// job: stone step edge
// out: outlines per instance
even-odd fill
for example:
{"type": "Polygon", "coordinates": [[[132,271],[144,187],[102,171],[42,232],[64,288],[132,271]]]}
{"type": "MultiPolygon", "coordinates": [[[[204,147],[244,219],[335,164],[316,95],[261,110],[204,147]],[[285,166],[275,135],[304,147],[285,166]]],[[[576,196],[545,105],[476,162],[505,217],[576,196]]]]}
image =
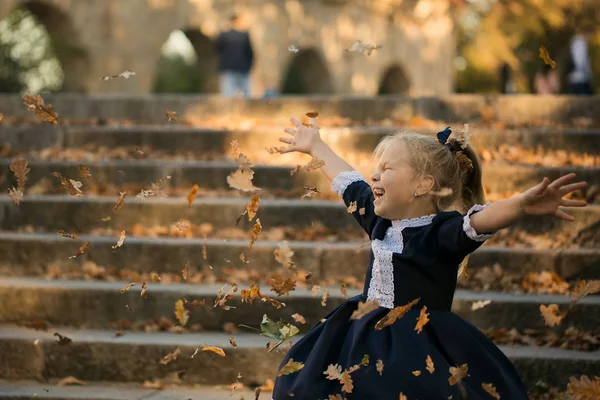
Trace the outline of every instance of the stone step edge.
{"type": "MultiPolygon", "coordinates": [[[[0,291],[4,288],[23,288],[28,290],[53,289],[67,291],[77,290],[92,294],[92,291],[114,292],[116,297],[120,294],[119,290],[129,283],[129,281],[91,281],[58,279],[60,280],[47,280],[42,278],[22,277],[0,277],[0,291]]],[[[559,295],[537,294],[515,294],[492,291],[479,292],[463,289],[457,289],[453,301],[473,301],[490,300],[495,303],[510,303],[549,304],[553,303],[563,306],[570,304],[570,297],[559,295]]],[[[166,284],[150,282],[150,290],[156,295],[171,293],[178,293],[183,297],[187,296],[204,297],[214,297],[225,284],[192,284],[172,283],[166,284]]],[[[310,288],[299,288],[293,291],[287,296],[270,296],[285,302],[313,298],[310,288]]],[[[600,295],[589,295],[580,300],[579,304],[600,307],[600,295]]],[[[329,298],[343,302],[343,297],[339,291],[339,287],[322,287],[329,290],[329,298]]],[[[362,293],[361,289],[347,289],[349,299],[362,293]]],[[[238,297],[241,289],[247,289],[250,284],[238,284],[238,292],[233,297],[238,297]]],[[[141,282],[129,290],[133,292],[141,292],[141,282]]]]}

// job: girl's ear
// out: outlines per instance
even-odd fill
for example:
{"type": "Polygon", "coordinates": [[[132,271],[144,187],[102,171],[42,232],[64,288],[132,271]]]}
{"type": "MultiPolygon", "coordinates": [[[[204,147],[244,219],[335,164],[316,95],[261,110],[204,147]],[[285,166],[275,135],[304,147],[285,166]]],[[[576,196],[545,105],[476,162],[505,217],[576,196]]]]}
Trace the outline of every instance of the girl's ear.
{"type": "Polygon", "coordinates": [[[433,190],[435,184],[435,180],[433,176],[429,175],[424,175],[424,176],[420,178],[417,184],[416,191],[417,195],[422,195],[426,194],[432,190],[433,190]]]}

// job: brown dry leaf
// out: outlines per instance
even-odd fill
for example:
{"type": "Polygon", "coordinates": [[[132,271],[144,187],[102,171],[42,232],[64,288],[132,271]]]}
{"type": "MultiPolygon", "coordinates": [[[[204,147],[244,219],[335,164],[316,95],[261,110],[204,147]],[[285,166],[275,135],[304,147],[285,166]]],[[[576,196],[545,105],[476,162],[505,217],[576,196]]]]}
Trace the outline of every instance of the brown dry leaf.
{"type": "Polygon", "coordinates": [[[309,118],[314,118],[318,117],[319,114],[318,111],[311,111],[304,114],[309,118]]]}
{"type": "Polygon", "coordinates": [[[154,196],[155,194],[153,190],[148,190],[142,189],[139,194],[136,195],[136,201],[141,201],[141,200],[150,196],[154,196]]]}
{"type": "Polygon", "coordinates": [[[262,231],[262,226],[259,218],[257,218],[251,233],[251,239],[249,243],[250,250],[258,238],[262,231]]]}
{"type": "Polygon", "coordinates": [[[336,395],[330,395],[328,396],[328,400],[347,400],[339,394],[334,394],[336,395]]]}
{"type": "Polygon", "coordinates": [[[253,185],[252,180],[254,175],[254,171],[250,170],[237,169],[237,170],[231,173],[227,178],[227,182],[232,188],[244,191],[250,191],[261,190],[261,189],[253,185]]]}
{"type": "Polygon", "coordinates": [[[172,353],[169,353],[162,358],[159,362],[161,364],[166,365],[173,361],[177,359],[180,354],[180,350],[178,346],[172,353]]]}
{"type": "Polygon", "coordinates": [[[88,384],[87,383],[72,376],[68,376],[60,380],[57,384],[57,386],[61,386],[74,385],[84,386],[88,384]]]}
{"type": "Polygon", "coordinates": [[[279,296],[288,295],[290,291],[295,290],[296,283],[297,283],[296,279],[292,277],[293,278],[271,278],[269,281],[269,285],[271,286],[270,290],[275,292],[279,296]]]}
{"type": "Polygon", "coordinates": [[[185,309],[184,304],[182,300],[178,300],[175,304],[175,315],[178,321],[181,326],[185,326],[187,323],[189,319],[189,311],[185,309]]]}
{"type": "Polygon", "coordinates": [[[117,248],[122,246],[126,237],[126,231],[124,230],[122,231],[121,232],[119,238],[116,244],[117,245],[112,246],[112,249],[115,250],[117,248]]]}
{"type": "Polygon", "coordinates": [[[185,262],[187,263],[184,266],[184,267],[181,272],[182,278],[185,280],[187,280],[189,275],[190,269],[190,267],[189,262],[185,262]]]}
{"type": "Polygon", "coordinates": [[[350,320],[358,320],[362,318],[373,311],[379,308],[380,304],[378,300],[369,300],[357,303],[357,308],[351,315],[350,320]]]}
{"type": "Polygon", "coordinates": [[[312,296],[316,296],[317,294],[321,292],[322,287],[318,285],[314,285],[311,290],[311,294],[312,296]]]}
{"type": "Polygon", "coordinates": [[[79,197],[83,196],[83,192],[80,189],[83,184],[79,181],[77,181],[67,178],[63,177],[59,172],[53,172],[52,175],[60,179],[62,185],[67,191],[71,195],[75,197],[79,197]]]}
{"type": "Polygon", "coordinates": [[[307,198],[312,198],[316,195],[320,193],[319,189],[316,187],[304,186],[304,189],[310,191],[301,196],[301,200],[303,200],[307,198]]]}
{"type": "Polygon", "coordinates": [[[579,380],[574,377],[570,377],[569,382],[567,386],[567,392],[574,396],[575,400],[593,400],[600,399],[600,377],[596,376],[591,379],[586,375],[582,375],[579,380]]]}
{"type": "Polygon", "coordinates": [[[39,95],[35,96],[29,95],[24,95],[24,104],[29,111],[37,115],[44,121],[49,122],[54,124],[58,124],[58,113],[54,112],[53,108],[51,104],[45,105],[43,98],[39,95]]]}
{"type": "Polygon", "coordinates": [[[482,388],[489,394],[493,397],[498,400],[500,400],[500,396],[497,391],[495,387],[490,383],[482,383],[482,388]]]}
{"type": "Polygon", "coordinates": [[[260,286],[258,285],[251,284],[249,288],[250,289],[245,289],[241,290],[240,294],[242,298],[241,302],[245,303],[249,303],[252,304],[254,300],[263,298],[263,296],[260,291],[260,286]]]}
{"type": "Polygon", "coordinates": [[[77,253],[69,257],[69,259],[73,259],[79,256],[84,254],[89,248],[89,242],[87,242],[82,246],[80,247],[77,253]]]}
{"type": "Polygon", "coordinates": [[[68,338],[69,337],[64,336],[57,332],[55,332],[53,336],[59,337],[58,338],[58,340],[54,342],[57,343],[60,345],[68,345],[72,343],[72,339],[68,338]]]}
{"type": "Polygon", "coordinates": [[[345,283],[341,283],[340,290],[341,293],[344,298],[345,299],[347,300],[348,299],[347,292],[347,288],[345,283]]]}
{"type": "Polygon", "coordinates": [[[300,370],[305,366],[302,362],[295,362],[291,357],[286,364],[278,371],[277,376],[288,375],[296,372],[300,370]]]}
{"type": "Polygon", "coordinates": [[[326,288],[324,291],[321,301],[321,306],[325,307],[327,302],[328,293],[328,289],[326,288]]]}
{"type": "Polygon", "coordinates": [[[427,354],[426,361],[426,368],[429,373],[432,374],[435,370],[434,364],[432,359],[429,354],[428,356],[427,354]]]}
{"type": "Polygon", "coordinates": [[[357,203],[356,201],[352,201],[347,208],[347,212],[350,213],[354,213],[357,209],[357,203]]]}
{"type": "Polygon", "coordinates": [[[236,342],[234,338],[232,336],[231,338],[230,336],[229,341],[232,346],[232,347],[236,348],[238,347],[236,342]]]}
{"type": "Polygon", "coordinates": [[[131,287],[135,286],[135,283],[131,282],[133,283],[128,283],[126,286],[121,289],[120,288],[120,293],[124,293],[128,291],[131,287]]]}
{"type": "Polygon", "coordinates": [[[204,346],[201,351],[207,351],[215,353],[222,357],[225,357],[225,353],[223,349],[215,346],[204,346]]]}
{"type": "Polygon", "coordinates": [[[274,256],[276,261],[287,268],[293,267],[294,263],[292,260],[294,253],[291,248],[288,241],[285,240],[278,243],[278,248],[273,251],[274,256]]]}
{"type": "Polygon", "coordinates": [[[79,164],[78,169],[83,179],[86,179],[91,180],[92,178],[91,170],[86,166],[82,164],[79,164]]]}
{"type": "Polygon", "coordinates": [[[187,196],[187,199],[188,207],[190,207],[192,203],[197,196],[198,190],[199,190],[199,186],[196,184],[195,183],[191,190],[187,196]]]}
{"type": "Polygon", "coordinates": [[[419,334],[421,333],[423,328],[429,321],[428,316],[430,315],[425,311],[427,311],[427,307],[425,306],[421,309],[419,317],[417,319],[417,323],[414,329],[419,334]]]}
{"type": "Polygon", "coordinates": [[[557,304],[551,304],[547,306],[543,305],[540,305],[540,311],[545,321],[545,325],[552,327],[560,324],[562,319],[566,316],[566,312],[564,313],[559,313],[559,308],[557,304]]]}
{"type": "Polygon", "coordinates": [[[401,392],[399,395],[399,400],[408,400],[406,396],[401,392]]]}
{"type": "Polygon", "coordinates": [[[146,299],[147,297],[147,283],[145,280],[142,284],[140,296],[141,298],[146,299]]]}
{"type": "Polygon", "coordinates": [[[306,322],[305,318],[301,315],[297,313],[291,315],[294,320],[295,321],[302,324],[306,324],[306,322]]]}
{"type": "Polygon", "coordinates": [[[448,379],[450,385],[453,386],[464,378],[468,377],[469,376],[468,371],[468,366],[465,362],[465,364],[463,364],[459,367],[451,367],[450,366],[449,371],[451,375],[448,379]]]}
{"type": "Polygon", "coordinates": [[[290,171],[290,175],[295,175],[296,173],[301,171],[308,172],[321,168],[325,163],[325,162],[316,158],[313,158],[310,162],[304,165],[297,165],[297,166],[294,170],[290,171]]]}
{"type": "Polygon", "coordinates": [[[479,300],[481,301],[476,301],[472,303],[471,310],[473,311],[484,308],[485,307],[490,304],[491,304],[492,301],[490,300],[479,300]]]}
{"type": "Polygon", "coordinates": [[[539,49],[539,57],[543,60],[545,64],[550,66],[552,69],[556,69],[557,63],[553,60],[552,60],[550,56],[548,51],[545,46],[541,45],[539,49]]]}
{"type": "Polygon", "coordinates": [[[269,154],[283,153],[283,152],[286,148],[286,146],[273,146],[269,147],[265,147],[265,148],[269,154]]]}
{"type": "Polygon", "coordinates": [[[251,197],[246,208],[246,209],[248,216],[248,221],[252,221],[256,215],[257,211],[258,213],[260,197],[257,193],[251,196],[251,197]]]}
{"type": "Polygon", "coordinates": [[[21,192],[24,188],[27,180],[27,174],[32,170],[27,167],[27,161],[24,159],[17,159],[12,161],[9,168],[13,173],[17,179],[18,189],[21,189],[21,192]]]}
{"type": "Polygon", "coordinates": [[[416,304],[421,300],[418,298],[405,305],[396,307],[388,312],[389,313],[376,323],[375,328],[377,330],[381,330],[386,327],[392,324],[399,318],[403,316],[416,304]]]}
{"type": "Polygon", "coordinates": [[[205,235],[204,237],[202,249],[203,260],[207,260],[207,238],[205,235]]]}
{"type": "Polygon", "coordinates": [[[342,391],[348,393],[352,393],[353,389],[353,381],[350,375],[350,371],[344,371],[340,380],[340,382],[343,386],[342,387],[342,391]]]}
{"type": "Polygon", "coordinates": [[[384,368],[384,364],[382,360],[380,359],[379,358],[376,362],[376,370],[382,377],[382,375],[384,368]]]}
{"type": "Polygon", "coordinates": [[[165,115],[167,119],[169,122],[175,120],[175,121],[178,120],[177,112],[175,111],[170,111],[167,109],[165,109],[165,115]]]}
{"type": "Polygon", "coordinates": [[[363,216],[364,214],[365,216],[366,211],[367,210],[363,207],[359,209],[359,215],[363,216]]]}
{"type": "Polygon", "coordinates": [[[16,189],[13,187],[8,189],[9,191],[9,195],[13,201],[16,205],[20,205],[20,202],[23,201],[24,197],[24,192],[20,189],[16,189]]]}
{"type": "Polygon", "coordinates": [[[326,377],[327,379],[332,380],[340,380],[342,377],[342,368],[340,365],[336,364],[329,364],[327,368],[323,373],[326,377]]]}
{"type": "Polygon", "coordinates": [[[122,206],[126,197],[128,192],[126,191],[122,191],[124,192],[119,192],[119,199],[117,203],[113,208],[114,213],[115,212],[119,210],[122,206]]]}
{"type": "Polygon", "coordinates": [[[152,280],[156,282],[160,282],[161,280],[160,276],[158,274],[154,273],[152,275],[152,280]]]}
{"type": "Polygon", "coordinates": [[[588,281],[582,280],[573,290],[570,295],[571,299],[570,307],[574,306],[578,302],[584,297],[588,295],[600,292],[600,280],[592,280],[588,281]]]}
{"type": "Polygon", "coordinates": [[[411,372],[413,373],[412,374],[417,377],[421,375],[421,371],[420,370],[416,370],[411,372]]]}

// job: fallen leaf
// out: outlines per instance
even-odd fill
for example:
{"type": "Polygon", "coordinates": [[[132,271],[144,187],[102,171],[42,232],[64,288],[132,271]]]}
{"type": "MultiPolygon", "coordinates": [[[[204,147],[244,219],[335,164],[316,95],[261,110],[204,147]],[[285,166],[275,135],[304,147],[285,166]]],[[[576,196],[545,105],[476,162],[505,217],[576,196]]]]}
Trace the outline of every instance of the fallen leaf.
{"type": "Polygon", "coordinates": [[[290,171],[290,175],[295,175],[296,173],[301,171],[308,172],[321,168],[325,163],[325,162],[316,158],[313,158],[310,162],[304,165],[297,165],[297,166],[294,170],[290,171]]]}
{"type": "Polygon", "coordinates": [[[427,308],[425,305],[421,310],[420,313],[419,317],[417,319],[417,323],[414,329],[419,334],[421,333],[423,328],[429,321],[428,316],[431,315],[426,312],[427,308]]]}
{"type": "Polygon", "coordinates": [[[363,357],[362,361],[361,359],[361,365],[363,365],[368,366],[370,362],[369,356],[370,355],[366,354],[363,357]]]}
{"type": "Polygon", "coordinates": [[[156,282],[160,282],[161,280],[160,276],[158,274],[154,273],[152,275],[152,280],[156,282]]]}
{"type": "Polygon", "coordinates": [[[468,368],[467,363],[463,364],[459,367],[451,367],[450,366],[449,371],[451,375],[448,379],[450,385],[453,386],[464,378],[469,376],[468,372],[468,368]]]}
{"type": "Polygon", "coordinates": [[[574,306],[578,302],[584,297],[592,294],[600,292],[600,280],[592,280],[588,281],[582,280],[572,291],[570,295],[571,299],[570,307],[574,306]]]}
{"type": "Polygon", "coordinates": [[[124,229],[122,232],[121,230],[120,236],[116,244],[117,245],[112,246],[112,249],[115,250],[117,248],[122,246],[126,237],[126,232],[124,229]]]}
{"type": "Polygon", "coordinates": [[[207,238],[205,235],[204,237],[202,249],[203,260],[207,260],[207,238]]]}
{"type": "Polygon", "coordinates": [[[207,351],[212,352],[219,355],[223,357],[225,357],[225,353],[224,350],[218,347],[212,346],[204,346],[202,349],[202,351],[207,351]]]}
{"type": "Polygon", "coordinates": [[[380,359],[379,358],[376,362],[376,369],[378,373],[379,373],[381,377],[383,372],[384,366],[384,364],[382,360],[380,359]]]}
{"type": "Polygon", "coordinates": [[[56,233],[63,237],[73,239],[75,240],[79,238],[78,237],[77,235],[68,233],[63,230],[58,230],[56,233]]]}
{"type": "Polygon", "coordinates": [[[32,170],[27,167],[28,162],[24,159],[16,159],[11,162],[9,168],[13,173],[17,179],[18,189],[23,190],[27,181],[27,174],[32,170]]]}
{"type": "Polygon", "coordinates": [[[172,353],[169,353],[162,358],[159,362],[161,364],[166,365],[173,361],[177,359],[180,354],[180,350],[178,346],[172,353]]]}
{"type": "Polygon", "coordinates": [[[131,287],[135,286],[135,283],[131,282],[133,283],[128,283],[126,286],[121,289],[120,288],[120,293],[124,293],[128,291],[131,287]]]}
{"type": "Polygon", "coordinates": [[[399,400],[408,400],[406,396],[401,392],[399,395],[399,400]]]}
{"type": "Polygon", "coordinates": [[[188,207],[190,207],[192,203],[197,196],[198,190],[199,190],[199,186],[196,184],[194,184],[194,185],[189,193],[188,192],[187,199],[188,207]]]}
{"type": "Polygon", "coordinates": [[[60,345],[68,345],[72,343],[72,339],[68,338],[69,337],[64,336],[57,332],[55,332],[53,336],[59,337],[58,338],[58,340],[54,342],[57,343],[60,345]]]}
{"type": "Polygon", "coordinates": [[[248,303],[252,304],[254,300],[263,298],[263,296],[260,291],[260,286],[258,285],[251,284],[249,288],[250,289],[245,289],[241,290],[240,294],[242,298],[242,302],[244,303],[248,303]]]}
{"type": "Polygon", "coordinates": [[[324,374],[325,374],[327,379],[332,380],[340,380],[342,377],[342,368],[340,365],[336,364],[329,364],[327,368],[323,373],[324,374]]]}
{"type": "Polygon", "coordinates": [[[305,366],[302,362],[296,362],[291,358],[290,358],[287,363],[283,366],[281,368],[278,372],[277,376],[288,375],[296,372],[300,370],[305,366]]]}
{"type": "Polygon", "coordinates": [[[126,303],[125,308],[131,312],[134,312],[134,309],[130,306],[127,304],[126,303]]]}
{"type": "Polygon", "coordinates": [[[72,376],[68,376],[60,380],[57,384],[57,386],[61,386],[76,385],[82,386],[87,385],[87,383],[72,376]]]}
{"type": "Polygon", "coordinates": [[[293,320],[301,324],[306,324],[306,322],[305,318],[301,315],[297,313],[293,314],[292,315],[293,320]]]}
{"type": "Polygon", "coordinates": [[[342,374],[342,379],[341,377],[340,382],[343,386],[342,387],[342,391],[348,393],[352,393],[353,389],[353,381],[350,375],[350,371],[344,371],[342,374]]]}
{"type": "Polygon", "coordinates": [[[586,375],[582,375],[579,380],[574,377],[570,377],[569,382],[567,385],[567,392],[575,397],[575,400],[592,400],[600,398],[600,377],[594,376],[592,380],[586,375]]]}
{"type": "Polygon", "coordinates": [[[566,315],[566,313],[559,313],[559,308],[557,304],[551,304],[547,306],[543,305],[540,305],[540,311],[545,321],[545,325],[552,327],[560,324],[562,320],[566,315]]]}
{"type": "Polygon", "coordinates": [[[13,187],[8,189],[9,191],[9,195],[13,201],[16,205],[20,205],[20,202],[23,201],[24,197],[24,192],[20,189],[16,189],[13,187]]]}
{"type": "Polygon", "coordinates": [[[482,383],[482,388],[495,399],[500,400],[500,396],[496,390],[496,388],[490,383],[482,383]]]}
{"type": "Polygon", "coordinates": [[[551,58],[548,51],[544,45],[541,45],[539,49],[539,57],[543,60],[545,64],[550,66],[552,69],[556,69],[557,65],[555,61],[551,59],[551,58]]]}
{"type": "Polygon", "coordinates": [[[359,215],[361,215],[361,216],[365,215],[366,211],[367,210],[363,207],[358,210],[359,211],[359,215]]]}
{"type": "Polygon", "coordinates": [[[492,301],[490,300],[479,300],[481,301],[476,301],[472,303],[471,310],[473,311],[484,308],[486,306],[490,304],[491,304],[492,301]]]}
{"type": "Polygon", "coordinates": [[[248,221],[252,221],[256,215],[257,212],[259,208],[259,204],[260,198],[258,194],[253,194],[255,195],[252,195],[246,208],[246,209],[248,216],[248,221]]]}
{"type": "Polygon", "coordinates": [[[30,112],[34,113],[38,116],[44,121],[49,122],[54,124],[58,124],[58,113],[54,112],[51,104],[45,105],[43,98],[39,95],[35,96],[29,95],[24,95],[24,104],[30,112]]]}
{"type": "Polygon", "coordinates": [[[381,330],[386,327],[393,324],[397,319],[403,316],[416,304],[417,304],[420,299],[421,298],[417,298],[406,305],[396,307],[388,312],[385,316],[376,323],[375,328],[377,330],[381,330]]]}
{"type": "Polygon", "coordinates": [[[356,201],[352,201],[347,208],[347,212],[350,213],[354,213],[357,209],[357,203],[356,201]]]}
{"type": "Polygon", "coordinates": [[[420,370],[416,370],[411,372],[413,373],[412,374],[417,377],[421,375],[421,371],[420,370]]]}
{"type": "Polygon", "coordinates": [[[378,300],[369,300],[357,303],[357,309],[350,315],[350,320],[359,320],[373,311],[379,308],[380,304],[378,300]]]}
{"type": "Polygon", "coordinates": [[[109,216],[105,216],[107,217],[103,217],[102,220],[104,222],[110,221],[111,219],[111,217],[109,216]]]}
{"type": "Polygon", "coordinates": [[[83,246],[80,247],[77,253],[69,257],[69,259],[73,259],[81,255],[82,255],[88,250],[90,242],[86,242],[83,246]]]}
{"type": "Polygon", "coordinates": [[[176,111],[170,111],[166,109],[165,110],[165,115],[166,117],[169,122],[175,120],[175,122],[178,118],[177,113],[176,111]]]}
{"type": "Polygon", "coordinates": [[[429,373],[432,374],[435,370],[433,361],[429,354],[428,356],[427,354],[426,361],[426,368],[429,373]]]}
{"type": "Polygon", "coordinates": [[[248,247],[251,249],[254,244],[258,238],[262,231],[262,227],[259,218],[257,218],[251,233],[251,239],[248,247]]]}
{"type": "Polygon", "coordinates": [[[83,179],[86,179],[91,180],[92,178],[91,170],[86,166],[82,164],[79,164],[78,169],[83,179]]]}
{"type": "Polygon", "coordinates": [[[325,307],[327,302],[328,293],[328,289],[326,288],[324,291],[321,301],[321,306],[325,307]]]}
{"type": "Polygon", "coordinates": [[[146,299],[147,297],[147,283],[145,280],[142,284],[140,295],[141,298],[146,299]]]}
{"type": "Polygon", "coordinates": [[[229,341],[232,346],[232,347],[237,348],[238,346],[234,338],[230,336],[229,341]]]}
{"type": "Polygon", "coordinates": [[[178,321],[181,326],[185,326],[187,323],[189,319],[189,311],[185,309],[184,304],[182,300],[178,300],[175,304],[175,315],[178,321]]]}
{"type": "Polygon", "coordinates": [[[129,69],[127,69],[119,74],[118,77],[121,78],[130,79],[128,78],[137,74],[133,71],[129,69]]]}
{"type": "Polygon", "coordinates": [[[275,322],[268,318],[266,314],[265,314],[262,321],[260,325],[261,334],[265,336],[278,341],[283,342],[290,339],[294,336],[299,333],[299,329],[295,326],[291,324],[282,322],[275,322]]]}
{"type": "Polygon", "coordinates": [[[271,286],[270,290],[275,292],[279,296],[288,295],[290,291],[295,290],[296,283],[297,283],[296,279],[292,277],[293,278],[273,278],[269,279],[269,285],[271,286]]]}

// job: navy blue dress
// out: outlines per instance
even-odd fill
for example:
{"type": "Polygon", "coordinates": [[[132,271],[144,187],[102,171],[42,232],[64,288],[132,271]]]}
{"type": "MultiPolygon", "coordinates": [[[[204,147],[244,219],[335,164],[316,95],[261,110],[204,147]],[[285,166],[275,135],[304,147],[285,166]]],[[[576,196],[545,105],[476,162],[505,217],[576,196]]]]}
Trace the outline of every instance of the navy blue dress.
{"type": "Polygon", "coordinates": [[[285,365],[290,358],[305,364],[300,371],[276,378],[273,399],[317,400],[338,394],[347,399],[361,399],[398,400],[401,392],[408,400],[453,399],[488,400],[494,398],[484,390],[481,383],[492,384],[502,399],[527,399],[527,392],[512,363],[480,330],[451,311],[459,264],[470,253],[477,249],[489,235],[477,234],[470,225],[469,216],[484,207],[476,206],[465,215],[455,212],[446,212],[412,219],[391,221],[375,215],[373,209],[373,194],[370,186],[357,171],[340,173],[332,182],[332,189],[342,197],[347,205],[356,200],[358,210],[352,214],[371,238],[370,260],[363,293],[347,301],[333,311],[293,346],[280,365],[285,365]],[[370,363],[351,373],[353,388],[351,393],[343,392],[341,381],[328,379],[324,372],[330,364],[338,364],[344,370],[361,363],[365,354],[369,356],[370,363]],[[420,297],[419,302],[408,312],[391,325],[377,331],[374,327],[392,308],[406,304],[420,297]],[[358,320],[349,319],[360,301],[379,300],[380,307],[358,320]],[[450,368],[467,363],[469,375],[458,384],[449,385],[450,368]],[[419,334],[415,328],[422,306],[427,307],[429,321],[419,334]],[[431,374],[426,368],[427,355],[431,357],[435,370],[431,374]],[[376,360],[382,360],[384,366],[381,375],[376,369],[376,360]],[[421,371],[417,377],[412,371],[421,371]]]}

